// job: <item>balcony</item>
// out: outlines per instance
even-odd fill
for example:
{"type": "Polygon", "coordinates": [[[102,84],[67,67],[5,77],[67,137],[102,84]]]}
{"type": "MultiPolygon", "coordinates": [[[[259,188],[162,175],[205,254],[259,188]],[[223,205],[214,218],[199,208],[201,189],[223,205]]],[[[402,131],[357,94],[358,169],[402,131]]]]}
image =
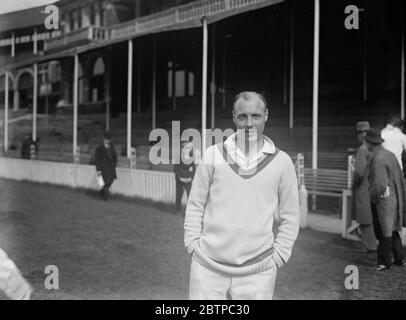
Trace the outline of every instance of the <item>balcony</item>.
{"type": "Polygon", "coordinates": [[[49,52],[93,42],[102,42],[107,40],[128,39],[132,37],[159,31],[174,29],[180,25],[188,27],[195,27],[200,25],[202,16],[214,20],[251,10],[283,2],[285,0],[204,0],[192,2],[173,8],[145,16],[109,27],[99,27],[91,26],[77,30],[53,39],[46,41],[46,51],[49,52]]]}
{"type": "Polygon", "coordinates": [[[107,28],[92,26],[87,26],[89,27],[82,28],[60,36],[55,38],[50,39],[45,42],[45,50],[48,52],[54,51],[93,42],[98,42],[110,39],[109,38],[109,29],[107,28]]]}
{"type": "Polygon", "coordinates": [[[156,31],[168,29],[181,25],[189,25],[193,27],[200,25],[200,21],[202,17],[212,18],[229,16],[246,11],[275,4],[285,0],[203,0],[190,3],[146,16],[110,27],[110,34],[112,39],[123,38],[127,38],[138,35],[145,34],[156,31]]]}

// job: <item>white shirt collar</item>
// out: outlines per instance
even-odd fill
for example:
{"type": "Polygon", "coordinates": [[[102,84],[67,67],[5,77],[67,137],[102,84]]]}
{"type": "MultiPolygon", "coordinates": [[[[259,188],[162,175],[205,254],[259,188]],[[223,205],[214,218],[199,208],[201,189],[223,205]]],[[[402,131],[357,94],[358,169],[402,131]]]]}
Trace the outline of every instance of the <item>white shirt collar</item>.
{"type": "Polygon", "coordinates": [[[262,148],[255,154],[247,156],[237,147],[236,142],[236,133],[235,133],[225,140],[224,144],[227,152],[233,161],[235,161],[241,168],[248,169],[256,165],[259,160],[266,154],[272,154],[276,152],[276,148],[273,142],[269,137],[263,136],[264,143],[262,148]]]}
{"type": "MultiPolygon", "coordinates": [[[[263,146],[259,152],[273,154],[276,150],[276,148],[272,140],[268,137],[264,135],[263,134],[263,139],[264,143],[263,146]]],[[[227,150],[238,150],[237,146],[236,145],[236,133],[234,133],[228,137],[224,143],[224,146],[225,144],[227,150]]]]}

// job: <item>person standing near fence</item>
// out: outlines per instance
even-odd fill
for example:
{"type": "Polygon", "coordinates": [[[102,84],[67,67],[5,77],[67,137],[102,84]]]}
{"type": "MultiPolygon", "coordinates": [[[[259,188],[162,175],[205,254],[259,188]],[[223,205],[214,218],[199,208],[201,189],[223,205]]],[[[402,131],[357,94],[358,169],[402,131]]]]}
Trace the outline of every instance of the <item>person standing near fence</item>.
{"type": "Polygon", "coordinates": [[[373,226],[372,213],[370,203],[368,188],[369,188],[368,179],[368,150],[366,142],[364,140],[366,133],[370,128],[369,121],[361,121],[356,124],[357,137],[360,144],[356,152],[355,159],[353,187],[354,195],[354,207],[355,219],[359,225],[360,237],[368,253],[377,250],[377,240],[374,231],[373,226]]]}
{"type": "Polygon", "coordinates": [[[401,168],[395,155],[391,152],[382,147],[383,140],[379,131],[375,130],[368,130],[365,136],[365,140],[367,144],[369,152],[371,152],[369,166],[369,174],[368,179],[372,213],[375,234],[378,240],[377,265],[377,271],[388,270],[392,264],[392,253],[394,257],[394,265],[404,266],[405,262],[405,258],[399,233],[406,224],[405,191],[405,186],[401,168]]]}
{"type": "Polygon", "coordinates": [[[105,132],[103,136],[103,142],[96,148],[95,153],[95,163],[96,167],[97,175],[103,179],[103,185],[100,193],[104,200],[108,200],[109,196],[109,189],[114,181],[117,177],[116,172],[117,158],[117,154],[114,147],[111,142],[111,136],[109,132],[105,132]]]}
{"type": "Polygon", "coordinates": [[[176,209],[180,214],[182,205],[181,200],[185,190],[188,198],[189,196],[195,171],[194,155],[192,154],[193,150],[193,145],[189,142],[183,142],[181,146],[181,152],[180,163],[174,165],[174,169],[176,182],[176,209]]]}
{"type": "Polygon", "coordinates": [[[197,168],[186,210],[184,242],[188,253],[192,255],[190,274],[189,298],[198,300],[253,299],[268,300],[273,298],[277,270],[289,260],[293,246],[298,234],[300,217],[297,178],[292,160],[286,153],[277,149],[273,141],[263,134],[268,115],[268,111],[265,98],[256,92],[242,92],[236,96],[233,107],[233,119],[237,132],[231,135],[225,142],[210,147],[205,151],[202,161],[197,168]],[[278,212],[279,221],[275,235],[273,229],[275,212],[278,212]]]}
{"type": "Polygon", "coordinates": [[[31,156],[35,156],[36,158],[38,146],[36,141],[33,141],[32,136],[30,133],[25,134],[25,135],[21,145],[21,157],[24,159],[29,159],[34,158],[31,156]]]}

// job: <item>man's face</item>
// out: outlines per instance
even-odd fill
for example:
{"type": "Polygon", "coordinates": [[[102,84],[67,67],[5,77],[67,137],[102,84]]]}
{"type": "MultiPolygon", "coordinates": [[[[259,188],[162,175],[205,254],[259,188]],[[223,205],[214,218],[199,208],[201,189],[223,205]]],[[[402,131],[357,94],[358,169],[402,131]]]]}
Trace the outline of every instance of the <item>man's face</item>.
{"type": "Polygon", "coordinates": [[[373,152],[375,148],[375,145],[370,143],[366,141],[365,141],[367,148],[369,152],[373,152]]]}
{"type": "Polygon", "coordinates": [[[263,103],[260,99],[252,99],[248,101],[243,99],[239,99],[236,104],[233,113],[233,122],[235,123],[237,131],[243,130],[245,141],[249,142],[256,141],[261,141],[263,133],[268,116],[268,111],[265,107],[263,103]]]}
{"type": "Polygon", "coordinates": [[[106,146],[109,146],[110,144],[110,140],[105,138],[104,137],[103,141],[106,146]]]}
{"type": "Polygon", "coordinates": [[[358,132],[357,135],[358,140],[361,144],[363,140],[363,139],[366,134],[366,132],[358,132]]]}

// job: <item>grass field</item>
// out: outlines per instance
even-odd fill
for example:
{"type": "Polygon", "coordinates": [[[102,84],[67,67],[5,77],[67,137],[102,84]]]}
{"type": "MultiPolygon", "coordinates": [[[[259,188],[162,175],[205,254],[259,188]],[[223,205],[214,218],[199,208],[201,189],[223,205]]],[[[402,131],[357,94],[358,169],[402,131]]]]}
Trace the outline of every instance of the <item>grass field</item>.
{"type": "MultiPolygon", "coordinates": [[[[122,197],[113,197],[108,203],[102,200],[93,192],[60,187],[0,179],[0,245],[15,262],[34,288],[33,299],[45,300],[50,299],[187,299],[190,258],[183,247],[183,218],[166,208],[122,197]],[[56,265],[59,270],[59,290],[47,290],[43,282],[47,276],[44,271],[47,265],[56,265]]],[[[275,299],[406,299],[406,268],[394,267],[388,272],[374,272],[375,254],[361,253],[358,243],[342,239],[339,235],[324,233],[306,229],[301,231],[288,264],[278,271],[275,299]],[[346,290],[344,284],[346,275],[343,271],[347,265],[356,265],[359,269],[359,290],[346,290]]]]}

